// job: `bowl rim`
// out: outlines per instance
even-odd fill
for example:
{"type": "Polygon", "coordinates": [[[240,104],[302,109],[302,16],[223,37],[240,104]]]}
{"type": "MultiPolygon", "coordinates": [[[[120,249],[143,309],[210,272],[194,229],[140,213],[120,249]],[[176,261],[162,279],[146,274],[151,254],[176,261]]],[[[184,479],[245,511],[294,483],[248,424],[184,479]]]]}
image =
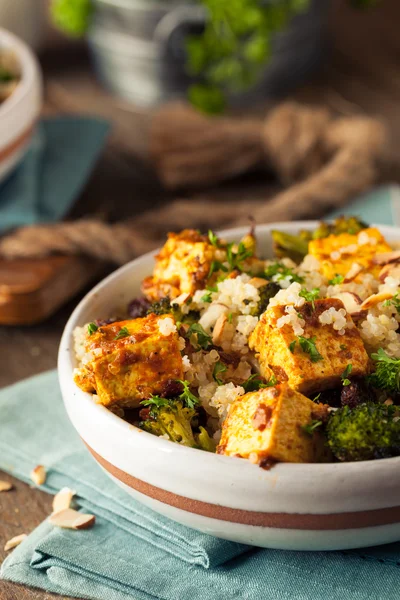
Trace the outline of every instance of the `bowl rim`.
{"type": "MultiPolygon", "coordinates": [[[[202,452],[204,464],[216,465],[217,460],[221,466],[228,465],[232,468],[232,457],[211,453],[195,448],[187,447],[153,435],[131,424],[114,414],[104,406],[94,402],[91,394],[82,391],[73,381],[73,374],[74,366],[70,351],[73,329],[80,324],[80,316],[94,296],[98,295],[103,289],[115,284],[117,280],[134,269],[139,264],[153,259],[159,248],[157,248],[136,258],[115,270],[94,286],[80,301],[68,319],[61,338],[58,355],[58,373],[60,385],[65,403],[65,395],[70,395],[71,386],[74,390],[73,402],[85,403],[85,409],[106,425],[107,424],[121,435],[142,436],[135,439],[144,441],[147,449],[179,453],[181,458],[198,456],[202,452]]],[[[376,469],[377,463],[388,468],[392,466],[397,468],[400,463],[400,456],[387,458],[363,461],[320,463],[277,463],[274,467],[274,473],[289,477],[312,476],[317,470],[320,476],[330,477],[339,472],[346,477],[362,468],[367,471],[376,469]]],[[[314,220],[278,222],[257,225],[255,232],[262,236],[268,235],[272,229],[283,228],[294,231],[301,229],[315,228],[320,221],[314,220]]],[[[229,229],[217,230],[218,235],[230,237],[242,236],[248,232],[249,226],[243,226],[229,229]]],[[[382,233],[397,233],[400,240],[400,227],[386,225],[370,224],[370,226],[379,228],[382,233]]],[[[237,460],[237,468],[249,470],[259,467],[246,460],[237,460]]]]}
{"type": "Polygon", "coordinates": [[[5,101],[0,104],[0,118],[5,117],[21,103],[30,92],[35,81],[37,80],[39,71],[37,61],[35,56],[26,43],[17,36],[5,29],[0,27],[0,48],[5,47],[16,53],[21,69],[21,79],[13,92],[5,101]]]}

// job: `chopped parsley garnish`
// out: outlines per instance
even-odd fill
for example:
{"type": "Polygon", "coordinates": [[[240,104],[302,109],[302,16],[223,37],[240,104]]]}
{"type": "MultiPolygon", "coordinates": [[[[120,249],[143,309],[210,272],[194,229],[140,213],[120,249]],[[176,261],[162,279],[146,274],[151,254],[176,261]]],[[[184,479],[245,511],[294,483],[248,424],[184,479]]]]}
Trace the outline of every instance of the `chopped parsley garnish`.
{"type": "Polygon", "coordinates": [[[228,272],[228,268],[219,261],[212,261],[209,271],[208,276],[208,278],[211,278],[213,274],[219,271],[228,272]]]}
{"type": "Polygon", "coordinates": [[[311,420],[307,425],[302,426],[302,430],[307,434],[311,436],[312,436],[315,430],[323,424],[322,421],[315,420],[311,420]]]}
{"type": "Polygon", "coordinates": [[[244,382],[241,385],[244,389],[246,393],[256,391],[263,388],[274,387],[277,383],[277,378],[273,375],[266,383],[258,373],[255,374],[253,374],[244,382]]]}
{"type": "Polygon", "coordinates": [[[190,383],[184,380],[177,380],[183,387],[183,391],[178,397],[188,408],[192,409],[196,406],[200,404],[199,398],[192,393],[190,389],[190,383]]]}
{"type": "Polygon", "coordinates": [[[398,297],[398,293],[396,293],[393,297],[393,298],[387,300],[382,304],[385,306],[393,306],[396,310],[399,315],[400,313],[400,298],[398,297]]]}
{"type": "Polygon", "coordinates": [[[303,336],[298,336],[299,343],[301,348],[304,352],[309,354],[311,362],[315,363],[319,361],[323,360],[323,356],[319,352],[316,347],[315,340],[316,342],[316,337],[314,336],[310,338],[306,338],[303,336]]]}
{"type": "Polygon", "coordinates": [[[313,402],[319,403],[318,402],[321,396],[321,391],[314,399],[313,397],[313,402]]]}
{"type": "Polygon", "coordinates": [[[292,282],[304,283],[304,278],[298,275],[294,272],[292,268],[286,267],[281,263],[277,262],[268,266],[265,271],[265,276],[268,280],[274,278],[274,281],[278,282],[285,279],[289,280],[292,284],[292,282]]]}
{"type": "Polygon", "coordinates": [[[296,344],[296,340],[293,340],[289,345],[288,347],[291,353],[293,354],[295,349],[296,344]]]}
{"type": "Polygon", "coordinates": [[[206,288],[208,291],[213,292],[218,292],[218,288],[217,286],[213,286],[207,285],[206,288]]]}
{"type": "Polygon", "coordinates": [[[208,237],[211,244],[216,247],[219,247],[219,240],[217,235],[211,230],[209,230],[208,233],[208,237]]]}
{"type": "Polygon", "coordinates": [[[97,331],[98,329],[98,327],[94,322],[90,322],[92,323],[89,323],[87,328],[89,336],[90,335],[91,335],[97,331]]]}
{"type": "Polygon", "coordinates": [[[212,302],[211,293],[213,292],[209,291],[206,293],[200,298],[201,302],[207,303],[211,303],[212,302]]]}
{"type": "Polygon", "coordinates": [[[227,371],[227,368],[225,364],[220,361],[219,361],[215,363],[213,371],[213,376],[214,380],[219,384],[217,385],[221,385],[223,384],[223,380],[221,380],[218,376],[218,375],[227,371]]]}
{"type": "Polygon", "coordinates": [[[369,379],[372,385],[377,388],[395,392],[400,392],[400,359],[392,358],[386,354],[384,350],[381,347],[377,352],[371,355],[371,357],[376,363],[376,368],[375,373],[372,374],[369,379]]]}
{"type": "Polygon", "coordinates": [[[189,328],[187,334],[189,338],[192,334],[196,334],[197,338],[197,344],[202,348],[206,350],[212,343],[212,339],[210,335],[206,333],[202,326],[198,323],[193,323],[189,328]]]}
{"type": "Polygon", "coordinates": [[[339,274],[336,274],[328,283],[331,285],[338,285],[342,284],[344,280],[344,276],[339,274]]]}
{"type": "Polygon", "coordinates": [[[160,408],[160,407],[167,406],[169,405],[169,401],[165,398],[155,395],[151,394],[149,398],[141,401],[140,404],[147,407],[148,406],[160,408]]]}
{"type": "Polygon", "coordinates": [[[344,351],[347,350],[347,346],[345,344],[341,344],[340,347],[340,349],[344,351]]]}
{"type": "Polygon", "coordinates": [[[229,313],[227,317],[228,322],[231,324],[232,322],[233,317],[233,313],[229,313]]]}
{"type": "Polygon", "coordinates": [[[351,384],[351,382],[348,378],[352,371],[353,366],[351,365],[353,364],[348,364],[345,369],[341,375],[342,382],[343,386],[347,386],[351,384]]]}
{"type": "Polygon", "coordinates": [[[123,327],[122,327],[114,339],[114,340],[118,340],[126,337],[130,335],[130,333],[127,327],[125,326],[123,327]]]}
{"type": "Polygon", "coordinates": [[[237,251],[234,252],[235,243],[231,243],[227,245],[227,259],[231,270],[236,270],[234,269],[242,270],[242,263],[247,259],[253,256],[254,253],[252,249],[247,248],[243,242],[240,242],[237,247],[237,251]]]}
{"type": "Polygon", "coordinates": [[[311,302],[313,310],[315,310],[315,300],[319,298],[320,290],[319,288],[315,288],[310,291],[305,290],[307,289],[303,289],[299,292],[299,296],[303,298],[308,302],[311,302]]]}

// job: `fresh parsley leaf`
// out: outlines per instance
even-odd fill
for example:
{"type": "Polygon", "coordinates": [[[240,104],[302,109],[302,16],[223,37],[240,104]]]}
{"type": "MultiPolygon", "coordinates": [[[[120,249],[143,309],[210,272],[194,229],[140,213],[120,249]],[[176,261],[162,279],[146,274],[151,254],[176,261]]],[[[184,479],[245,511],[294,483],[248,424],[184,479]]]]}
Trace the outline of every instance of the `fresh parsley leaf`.
{"type": "Polygon", "coordinates": [[[213,246],[218,247],[220,246],[218,237],[217,236],[212,230],[209,230],[208,233],[208,237],[210,242],[213,246]]]}
{"type": "Polygon", "coordinates": [[[114,340],[118,340],[126,337],[130,335],[130,333],[127,327],[125,326],[123,327],[122,327],[114,339],[114,340]]]}
{"type": "Polygon", "coordinates": [[[293,354],[295,349],[296,344],[296,340],[293,340],[289,345],[288,347],[291,353],[293,354]]]}
{"type": "Polygon", "coordinates": [[[87,328],[89,336],[90,335],[92,335],[94,333],[98,330],[98,326],[93,322],[92,322],[88,324],[88,328],[87,328]]]}
{"type": "Polygon", "coordinates": [[[201,302],[210,303],[212,302],[211,293],[213,292],[209,291],[200,298],[201,302]]]}
{"type": "Polygon", "coordinates": [[[227,319],[230,324],[232,323],[233,315],[233,313],[229,313],[227,319]]]}
{"type": "Polygon", "coordinates": [[[400,359],[392,358],[386,354],[384,350],[381,347],[377,352],[371,355],[371,358],[376,362],[375,371],[369,378],[370,383],[376,388],[396,392],[400,392],[400,359]]]}
{"type": "Polygon", "coordinates": [[[313,310],[315,310],[315,300],[319,298],[320,290],[319,288],[315,288],[310,291],[308,291],[305,289],[300,290],[299,295],[299,296],[304,298],[307,302],[311,302],[313,310]]]}
{"type": "Polygon", "coordinates": [[[218,292],[218,288],[217,286],[213,286],[207,285],[206,288],[208,291],[213,292],[218,292]]]}
{"type": "Polygon", "coordinates": [[[331,285],[337,285],[342,284],[344,280],[344,276],[339,274],[336,274],[328,283],[331,285]]]}
{"type": "Polygon", "coordinates": [[[147,407],[147,406],[161,408],[159,407],[168,406],[170,401],[165,398],[155,395],[151,394],[149,398],[141,401],[140,404],[147,407]]]}
{"type": "Polygon", "coordinates": [[[310,338],[306,338],[303,336],[298,336],[299,343],[303,352],[310,354],[310,360],[314,363],[323,360],[323,356],[319,352],[316,347],[315,340],[316,342],[316,337],[314,336],[310,338]]]}
{"type": "Polygon", "coordinates": [[[314,399],[313,397],[313,402],[319,403],[318,402],[321,396],[321,391],[314,399]]]}
{"type": "Polygon", "coordinates": [[[212,277],[213,274],[219,271],[228,272],[228,268],[219,261],[216,261],[216,260],[211,263],[208,275],[208,279],[212,277]]]}
{"type": "Polygon", "coordinates": [[[291,282],[303,283],[305,278],[294,273],[293,268],[286,267],[281,263],[277,262],[268,266],[265,271],[265,276],[267,279],[271,279],[276,282],[286,279],[291,282]]]}
{"type": "Polygon", "coordinates": [[[315,420],[311,420],[307,425],[302,426],[302,430],[309,435],[312,436],[315,430],[323,424],[322,421],[315,420]]]}
{"type": "Polygon", "coordinates": [[[192,409],[196,406],[200,404],[199,398],[192,393],[190,389],[190,382],[183,380],[177,380],[183,387],[183,391],[178,397],[186,406],[188,408],[192,409]]]}
{"type": "Polygon", "coordinates": [[[227,371],[227,368],[225,364],[220,361],[219,361],[215,363],[213,371],[213,376],[214,380],[219,384],[217,385],[221,385],[225,382],[218,377],[218,375],[227,371]]]}
{"type": "Polygon", "coordinates": [[[243,267],[242,263],[247,259],[253,256],[254,253],[252,249],[248,249],[242,241],[237,246],[233,243],[228,244],[226,248],[227,254],[227,259],[231,271],[236,269],[242,271],[243,267]]]}
{"type": "Polygon", "coordinates": [[[351,382],[348,378],[352,371],[353,366],[351,365],[353,364],[348,364],[345,369],[341,375],[342,382],[343,386],[347,386],[351,384],[351,382]]]}
{"type": "Polygon", "coordinates": [[[246,393],[256,391],[263,388],[272,387],[277,384],[277,378],[273,375],[266,383],[258,373],[252,375],[244,382],[240,384],[244,389],[246,393]]]}
{"type": "Polygon", "coordinates": [[[192,334],[196,334],[197,338],[197,344],[202,348],[206,350],[212,343],[212,339],[210,335],[206,333],[202,326],[198,323],[193,323],[189,328],[187,334],[189,338],[192,334]]]}
{"type": "Polygon", "coordinates": [[[386,300],[383,304],[385,306],[393,306],[396,310],[399,315],[400,313],[400,298],[398,297],[398,293],[397,293],[390,299],[386,300]]]}
{"type": "Polygon", "coordinates": [[[345,344],[341,344],[340,347],[340,349],[344,351],[347,350],[347,346],[345,344]]]}

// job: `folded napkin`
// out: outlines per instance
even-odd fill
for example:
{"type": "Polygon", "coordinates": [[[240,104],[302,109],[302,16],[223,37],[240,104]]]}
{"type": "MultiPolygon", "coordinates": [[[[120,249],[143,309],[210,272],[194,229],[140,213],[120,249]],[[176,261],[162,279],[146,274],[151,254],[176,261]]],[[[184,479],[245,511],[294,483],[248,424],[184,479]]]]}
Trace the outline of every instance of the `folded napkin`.
{"type": "MultiPolygon", "coordinates": [[[[65,485],[76,490],[78,502],[83,512],[93,512],[97,518],[95,528],[83,531],[59,530],[44,522],[17,548],[11,553],[2,565],[1,576],[6,579],[66,595],[103,600],[151,600],[224,600],[231,598],[254,600],[269,598],[276,600],[308,599],[341,600],[349,598],[357,600],[397,600],[400,581],[400,543],[368,549],[340,552],[290,552],[256,549],[214,538],[182,526],[154,513],[117,488],[92,459],[69,423],[63,408],[55,372],[50,372],[21,382],[0,392],[0,467],[27,482],[32,468],[38,463],[45,465],[48,475],[44,489],[53,493],[65,485]]],[[[357,212],[363,218],[377,222],[392,222],[393,199],[400,197],[396,187],[379,190],[358,205],[360,210],[350,207],[347,212],[357,212]]]]}
{"type": "Polygon", "coordinates": [[[33,138],[30,147],[21,164],[0,185],[0,234],[10,228],[40,222],[51,222],[62,218],[76,199],[88,177],[103,146],[110,127],[106,121],[96,118],[58,117],[45,119],[41,121],[33,138]]]}

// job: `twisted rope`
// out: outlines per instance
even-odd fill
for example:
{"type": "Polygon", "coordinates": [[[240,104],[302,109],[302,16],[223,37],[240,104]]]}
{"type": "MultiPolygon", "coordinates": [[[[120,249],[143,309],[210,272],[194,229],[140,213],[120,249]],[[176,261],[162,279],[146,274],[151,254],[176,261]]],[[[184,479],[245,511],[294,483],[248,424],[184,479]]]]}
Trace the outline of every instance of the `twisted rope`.
{"type": "MultiPolygon", "coordinates": [[[[229,225],[241,223],[251,214],[256,223],[314,217],[345,204],[350,198],[367,189],[377,180],[386,138],[385,127],[373,118],[352,116],[334,119],[326,109],[308,108],[288,101],[272,111],[263,122],[252,120],[212,119],[201,115],[185,105],[170,105],[160,111],[154,118],[151,137],[151,156],[163,184],[171,189],[209,185],[238,175],[261,165],[273,169],[283,184],[289,187],[269,201],[240,203],[233,211],[221,206],[212,207],[213,213],[229,225]]],[[[203,207],[177,201],[166,209],[158,209],[157,218],[153,213],[148,217],[146,226],[121,224],[111,225],[88,219],[75,222],[26,227],[0,240],[0,256],[7,258],[41,258],[53,253],[72,254],[86,254],[96,258],[122,264],[155,246],[154,228],[164,221],[166,210],[176,215],[176,226],[194,227],[204,211],[203,207]]]]}

